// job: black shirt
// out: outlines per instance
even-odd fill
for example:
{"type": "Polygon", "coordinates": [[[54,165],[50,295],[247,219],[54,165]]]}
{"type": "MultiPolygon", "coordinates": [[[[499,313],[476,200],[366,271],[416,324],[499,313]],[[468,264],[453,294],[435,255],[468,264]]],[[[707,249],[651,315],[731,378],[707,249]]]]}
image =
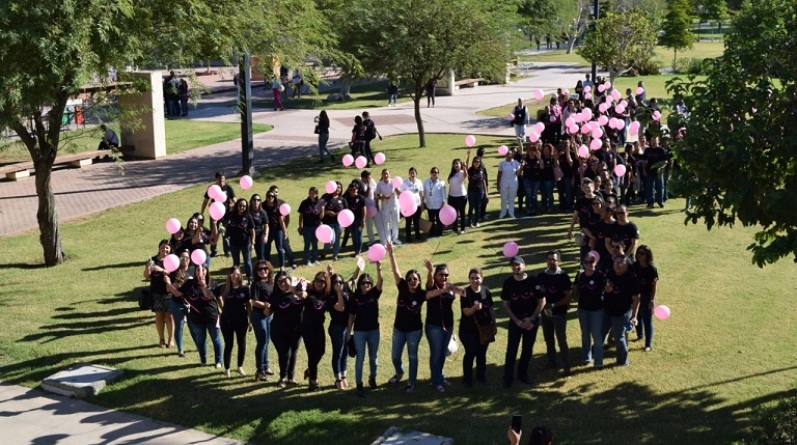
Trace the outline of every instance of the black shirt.
{"type": "MultiPolygon", "coordinates": [[[[164,280],[164,276],[163,272],[151,270],[150,275],[150,290],[152,294],[163,295],[168,294],[164,280]]],[[[158,266],[160,268],[164,268],[163,260],[159,260],[157,256],[153,256],[151,260],[154,266],[158,266]]]]}
{"type": "MultiPolygon", "coordinates": [[[[571,281],[567,273],[562,272],[560,273],[548,274],[547,270],[542,272],[537,276],[543,293],[546,298],[546,303],[549,307],[553,303],[557,303],[564,298],[566,292],[570,291],[572,287],[571,281]]],[[[566,305],[558,305],[553,310],[553,315],[562,315],[566,314],[570,304],[566,305]]]]}
{"type": "Polygon", "coordinates": [[[353,331],[370,331],[379,329],[379,314],[378,301],[382,291],[375,287],[373,287],[364,295],[359,292],[354,293],[348,303],[347,308],[349,313],[355,316],[353,331]]]}
{"type": "Polygon", "coordinates": [[[394,324],[394,328],[399,331],[404,333],[417,331],[422,329],[423,325],[421,318],[421,310],[422,306],[425,301],[425,292],[420,287],[413,293],[411,293],[407,282],[403,277],[397,285],[398,291],[397,306],[394,324]]]}
{"type": "Polygon", "coordinates": [[[262,208],[267,216],[267,222],[270,230],[273,234],[276,231],[282,231],[282,226],[280,223],[280,219],[282,216],[279,211],[279,207],[276,203],[274,206],[264,205],[262,208]]]}
{"type": "Polygon", "coordinates": [[[483,167],[475,168],[477,167],[470,167],[468,170],[468,191],[484,191],[484,185],[486,181],[485,170],[483,167]]]}
{"type": "Polygon", "coordinates": [[[337,295],[333,290],[328,297],[326,303],[327,308],[330,314],[331,325],[346,327],[348,326],[348,313],[345,307],[348,305],[349,295],[348,289],[344,289],[343,293],[344,311],[339,311],[334,307],[338,301],[337,295]]]}
{"type": "Polygon", "coordinates": [[[527,155],[523,158],[525,162],[522,168],[522,178],[525,180],[539,180],[541,172],[540,167],[540,160],[536,157],[530,157],[527,155]]]}
{"type": "Polygon", "coordinates": [[[651,265],[647,267],[642,267],[638,262],[634,264],[633,271],[639,280],[641,296],[650,297],[652,292],[653,283],[658,280],[659,276],[656,267],[651,265]]]}
{"type": "Polygon", "coordinates": [[[193,278],[185,281],[179,289],[189,307],[189,317],[192,322],[199,324],[215,324],[219,314],[217,303],[215,297],[206,301],[201,287],[196,279],[193,278]]]}
{"type": "Polygon", "coordinates": [[[626,224],[622,225],[618,223],[613,224],[609,233],[607,234],[611,237],[612,241],[622,241],[624,246],[624,251],[630,254],[629,249],[633,240],[639,239],[639,232],[637,226],[631,222],[627,222],[626,224]]]}
{"type": "Polygon", "coordinates": [[[594,311],[603,309],[604,305],[603,300],[603,294],[606,283],[606,278],[604,274],[598,271],[594,271],[590,277],[583,271],[578,277],[575,284],[579,291],[578,308],[583,310],[594,311]]]}
{"type": "Polygon", "coordinates": [[[304,300],[300,298],[292,293],[285,293],[276,287],[269,297],[269,301],[273,315],[271,325],[274,330],[286,332],[298,330],[301,324],[304,300]]]}
{"type": "Polygon", "coordinates": [[[319,226],[321,222],[321,209],[317,207],[318,201],[314,202],[307,198],[301,202],[298,211],[303,216],[303,227],[314,228],[319,226]]]}
{"type": "Polygon", "coordinates": [[[332,197],[331,195],[327,195],[324,199],[325,203],[324,210],[324,214],[322,217],[322,223],[329,225],[338,225],[337,214],[342,210],[347,208],[346,202],[343,198],[339,197],[332,197]],[[326,211],[330,211],[335,213],[335,215],[326,215],[326,211]]]}
{"type": "Polygon", "coordinates": [[[264,226],[267,225],[267,221],[268,217],[265,211],[261,208],[250,213],[250,214],[255,230],[256,236],[261,236],[264,230],[264,226]]]}
{"type": "Polygon", "coordinates": [[[501,300],[508,301],[509,307],[512,312],[517,318],[522,319],[529,317],[534,313],[538,305],[538,301],[542,296],[537,278],[527,274],[524,280],[516,280],[513,276],[508,278],[504,281],[501,293],[501,300]]]}
{"type": "Polygon", "coordinates": [[[247,307],[246,305],[250,298],[250,293],[248,287],[241,286],[235,289],[230,289],[227,293],[222,296],[224,305],[222,310],[221,319],[223,322],[240,323],[247,323],[247,307]]]}
{"type": "Polygon", "coordinates": [[[553,157],[541,157],[542,168],[540,171],[540,180],[545,181],[554,181],[555,177],[554,178],[553,165],[553,157]]]}
{"type": "MultiPolygon", "coordinates": [[[[431,325],[443,327],[447,332],[452,332],[454,322],[453,317],[453,311],[452,307],[455,295],[448,290],[440,296],[427,299],[426,325],[431,325]]],[[[426,291],[428,292],[436,289],[434,286],[426,291]]]]}
{"type": "Polygon", "coordinates": [[[577,198],[575,208],[578,213],[578,217],[579,227],[583,227],[587,226],[590,218],[593,214],[591,205],[594,197],[590,198],[583,195],[577,198]]]}
{"type": "Polygon", "coordinates": [[[304,302],[304,314],[302,320],[302,330],[323,329],[325,321],[325,312],[328,310],[323,292],[318,292],[311,288],[308,292],[308,295],[304,302]]]}
{"type": "Polygon", "coordinates": [[[461,306],[462,310],[472,307],[477,301],[482,303],[482,309],[476,312],[471,316],[466,316],[463,311],[460,322],[459,327],[460,336],[464,333],[477,334],[478,332],[476,325],[485,326],[490,324],[492,318],[491,313],[493,306],[493,299],[490,291],[486,286],[482,286],[480,292],[473,291],[470,286],[466,286],[466,296],[460,298],[461,306]]]}
{"type": "Polygon", "coordinates": [[[629,270],[621,276],[616,275],[615,271],[610,271],[607,275],[607,280],[611,282],[613,287],[611,292],[604,294],[604,305],[606,313],[611,316],[622,316],[632,308],[633,300],[632,296],[640,294],[640,286],[639,281],[631,270],[629,270]]]}
{"type": "Polygon", "coordinates": [[[254,228],[254,224],[250,215],[246,214],[240,215],[236,213],[230,214],[227,220],[227,230],[226,232],[230,239],[230,245],[242,247],[247,247],[252,240],[250,240],[250,231],[254,228]]]}
{"type": "Polygon", "coordinates": [[[349,193],[346,193],[344,197],[346,203],[346,207],[353,212],[354,216],[354,221],[352,225],[358,226],[362,223],[363,219],[363,210],[365,206],[365,197],[359,194],[353,196],[349,193]]]}

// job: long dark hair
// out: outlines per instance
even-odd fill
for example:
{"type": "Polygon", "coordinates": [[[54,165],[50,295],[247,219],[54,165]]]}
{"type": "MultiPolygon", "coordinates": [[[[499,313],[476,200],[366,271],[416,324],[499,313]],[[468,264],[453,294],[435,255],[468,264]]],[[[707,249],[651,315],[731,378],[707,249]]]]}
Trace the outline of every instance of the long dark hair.
{"type": "Polygon", "coordinates": [[[654,263],[654,259],[652,250],[647,245],[641,244],[637,249],[635,258],[637,263],[639,263],[638,256],[640,251],[642,251],[646,253],[648,265],[653,267],[654,263]]]}
{"type": "Polygon", "coordinates": [[[464,171],[468,167],[463,167],[463,163],[462,162],[459,158],[455,158],[452,162],[450,173],[448,177],[448,178],[450,182],[451,178],[455,176],[457,172],[455,171],[454,166],[457,162],[459,162],[461,167],[460,166],[460,171],[464,171]]]}
{"type": "Polygon", "coordinates": [[[323,128],[328,128],[330,125],[330,121],[327,113],[325,109],[320,112],[319,118],[318,125],[323,128]]]}

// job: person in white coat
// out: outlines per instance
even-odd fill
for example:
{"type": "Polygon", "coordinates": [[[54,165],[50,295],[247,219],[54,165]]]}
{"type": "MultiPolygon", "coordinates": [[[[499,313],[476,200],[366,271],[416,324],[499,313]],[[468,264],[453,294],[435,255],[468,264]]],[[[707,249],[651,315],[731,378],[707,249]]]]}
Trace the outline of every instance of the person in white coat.
{"type": "Polygon", "coordinates": [[[379,205],[379,209],[376,220],[377,231],[379,235],[380,241],[384,246],[391,241],[395,245],[402,244],[399,239],[399,211],[398,196],[399,192],[393,185],[390,178],[390,173],[388,169],[384,169],[382,172],[381,180],[377,183],[374,196],[379,205]]]}
{"type": "Polygon", "coordinates": [[[504,218],[508,214],[510,218],[515,218],[515,214],[514,201],[517,195],[518,183],[518,176],[521,172],[521,165],[518,161],[514,159],[514,151],[509,151],[506,156],[505,160],[500,162],[498,170],[497,181],[501,202],[501,208],[499,218],[504,218]]]}
{"type": "Polygon", "coordinates": [[[422,181],[417,178],[417,171],[414,167],[410,167],[408,174],[408,178],[402,183],[401,191],[411,191],[415,200],[416,208],[416,212],[408,217],[405,216],[406,221],[405,226],[405,241],[409,243],[412,239],[412,231],[414,225],[415,241],[421,242],[420,229],[420,218],[422,211],[424,199],[424,186],[422,181]]]}
{"type": "Polygon", "coordinates": [[[424,181],[424,206],[427,210],[429,220],[432,225],[429,235],[430,238],[441,236],[443,228],[439,220],[439,214],[440,210],[445,203],[447,195],[446,185],[445,181],[439,178],[439,170],[436,166],[431,168],[430,173],[430,177],[424,181]]]}

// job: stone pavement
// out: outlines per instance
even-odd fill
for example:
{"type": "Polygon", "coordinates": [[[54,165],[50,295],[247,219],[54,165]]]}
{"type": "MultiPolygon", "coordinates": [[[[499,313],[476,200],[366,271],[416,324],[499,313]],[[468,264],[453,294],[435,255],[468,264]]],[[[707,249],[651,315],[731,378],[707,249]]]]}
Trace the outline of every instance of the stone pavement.
{"type": "MultiPolygon", "coordinates": [[[[53,172],[52,181],[60,223],[83,218],[110,208],[129,204],[199,184],[211,182],[215,171],[222,170],[232,175],[240,170],[240,140],[234,140],[166,157],[155,161],[131,161],[124,164],[125,174],[121,175],[112,162],[99,163],[79,169],[64,169],[53,172]]],[[[533,89],[540,88],[548,93],[561,86],[572,88],[583,75],[584,69],[556,64],[528,72],[533,76],[508,85],[482,86],[458,91],[457,95],[437,97],[436,108],[421,108],[426,133],[466,133],[509,136],[514,133],[505,118],[493,118],[475,114],[480,110],[514,103],[518,97],[529,98],[533,89]]],[[[312,131],[318,110],[287,110],[283,111],[254,111],[253,121],[274,125],[274,130],[256,137],[254,141],[255,153],[254,167],[258,169],[317,153],[316,137],[312,131]]],[[[19,182],[0,181],[0,237],[18,234],[37,230],[36,215],[38,202],[33,177],[19,182]]],[[[395,107],[369,109],[382,136],[417,133],[411,101],[395,107]]],[[[198,120],[238,122],[239,118],[230,105],[235,93],[223,92],[203,98],[199,109],[190,111],[190,118],[198,120]]],[[[332,122],[330,148],[342,147],[349,138],[356,110],[328,111],[332,122]]],[[[211,89],[225,83],[224,79],[201,78],[211,89]]],[[[533,110],[539,105],[528,101],[529,108],[533,110]]],[[[254,94],[266,95],[262,88],[254,94]]]]}

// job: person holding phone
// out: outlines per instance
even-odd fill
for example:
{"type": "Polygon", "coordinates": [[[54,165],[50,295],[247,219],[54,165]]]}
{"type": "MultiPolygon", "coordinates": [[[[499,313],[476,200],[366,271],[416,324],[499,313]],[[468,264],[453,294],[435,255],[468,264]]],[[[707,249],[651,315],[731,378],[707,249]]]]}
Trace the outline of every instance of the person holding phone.
{"type": "Polygon", "coordinates": [[[452,384],[445,379],[443,371],[446,353],[451,339],[454,327],[453,311],[452,306],[456,295],[465,295],[464,289],[448,282],[449,272],[447,265],[443,264],[435,266],[427,259],[425,265],[427,269],[426,293],[427,309],[425,331],[430,350],[430,364],[432,384],[438,392],[445,393],[445,387],[452,384]]]}
{"type": "MultiPolygon", "coordinates": [[[[528,445],[553,445],[553,434],[550,428],[546,426],[537,426],[531,430],[528,445]]],[[[522,433],[518,422],[518,427],[516,430],[514,425],[515,417],[521,417],[519,416],[513,416],[513,423],[508,430],[507,434],[510,445],[519,445],[522,437],[522,433]]]]}
{"type": "Polygon", "coordinates": [[[332,272],[330,279],[331,289],[326,303],[330,316],[330,324],[328,328],[332,349],[332,358],[331,363],[337,389],[342,390],[348,388],[347,375],[348,348],[347,341],[349,336],[347,307],[354,284],[365,266],[365,261],[358,257],[357,266],[351,278],[347,282],[340,274],[332,272]]]}

